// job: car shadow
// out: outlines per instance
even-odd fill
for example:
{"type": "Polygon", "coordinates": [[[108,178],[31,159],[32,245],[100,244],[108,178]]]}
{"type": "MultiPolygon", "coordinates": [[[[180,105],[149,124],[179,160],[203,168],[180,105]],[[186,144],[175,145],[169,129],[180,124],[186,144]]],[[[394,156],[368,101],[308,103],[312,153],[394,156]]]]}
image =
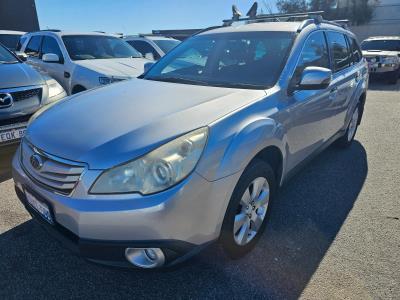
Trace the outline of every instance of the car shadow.
{"type": "Polygon", "coordinates": [[[176,268],[161,271],[131,270],[114,269],[93,264],[73,255],[48,236],[34,221],[28,221],[0,235],[0,286],[0,298],[11,295],[17,298],[58,298],[65,297],[117,298],[134,297],[159,298],[253,298],[294,299],[299,297],[321,262],[353,207],[365,181],[368,171],[367,156],[364,147],[357,141],[347,150],[339,150],[334,147],[328,148],[288,182],[274,201],[270,221],[265,232],[255,249],[246,257],[236,260],[230,260],[223,253],[218,244],[214,244],[197,256],[176,268]]]}
{"type": "Polygon", "coordinates": [[[13,145],[2,146],[0,149],[0,183],[5,181],[11,179],[12,176],[11,171],[11,164],[12,158],[18,146],[18,145],[13,145]]]}
{"type": "Polygon", "coordinates": [[[390,84],[386,81],[388,80],[383,77],[372,77],[374,78],[370,78],[368,89],[370,90],[379,91],[400,91],[400,77],[399,79],[397,83],[398,84],[390,84]]]}

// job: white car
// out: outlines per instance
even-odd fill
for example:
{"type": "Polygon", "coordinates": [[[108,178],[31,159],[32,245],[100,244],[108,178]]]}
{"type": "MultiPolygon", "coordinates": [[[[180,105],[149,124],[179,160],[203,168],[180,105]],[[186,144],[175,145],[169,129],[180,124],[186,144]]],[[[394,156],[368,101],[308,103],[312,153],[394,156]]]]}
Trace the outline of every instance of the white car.
{"type": "Polygon", "coordinates": [[[123,38],[123,39],[143,55],[143,57],[153,60],[158,60],[171,50],[181,43],[180,41],[175,39],[161,36],[157,35],[140,35],[136,36],[127,36],[123,38]]]}
{"type": "Polygon", "coordinates": [[[9,49],[9,50],[14,51],[18,50],[17,47],[19,43],[20,39],[20,37],[24,35],[26,33],[24,32],[18,31],[0,30],[0,43],[2,44],[9,49]]]}
{"type": "Polygon", "coordinates": [[[22,44],[21,51],[25,52],[28,56],[27,62],[43,72],[54,78],[62,85],[69,95],[99,86],[137,77],[142,74],[144,70],[144,66],[149,60],[144,59],[140,53],[134,49],[121,39],[114,36],[95,32],[86,33],[76,32],[67,32],[56,30],[47,30],[26,34],[21,38],[22,44]]]}

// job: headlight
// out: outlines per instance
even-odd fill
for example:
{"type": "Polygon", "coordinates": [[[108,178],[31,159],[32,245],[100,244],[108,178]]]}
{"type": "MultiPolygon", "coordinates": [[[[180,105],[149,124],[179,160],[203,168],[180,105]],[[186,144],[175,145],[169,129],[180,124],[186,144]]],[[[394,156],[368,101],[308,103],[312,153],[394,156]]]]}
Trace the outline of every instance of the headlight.
{"type": "Polygon", "coordinates": [[[96,194],[132,193],[151,194],[165,190],[175,185],[187,177],[195,168],[200,158],[206,143],[208,134],[208,128],[204,127],[182,136],[166,144],[138,159],[105,171],[101,174],[92,187],[89,193],[96,194]]]}
{"type": "Polygon", "coordinates": [[[121,81],[129,79],[130,78],[123,78],[107,77],[99,77],[99,83],[102,85],[107,85],[112,83],[121,81]]]}
{"type": "Polygon", "coordinates": [[[62,86],[55,80],[53,79],[49,79],[51,80],[47,80],[46,82],[48,86],[48,97],[51,98],[60,94],[64,92],[64,90],[62,86]]]}

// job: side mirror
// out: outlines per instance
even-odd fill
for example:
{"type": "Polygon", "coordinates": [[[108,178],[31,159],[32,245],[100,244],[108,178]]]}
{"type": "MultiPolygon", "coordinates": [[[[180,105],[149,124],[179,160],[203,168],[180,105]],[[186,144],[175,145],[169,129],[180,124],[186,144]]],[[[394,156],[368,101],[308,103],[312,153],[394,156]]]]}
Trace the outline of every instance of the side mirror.
{"type": "Polygon", "coordinates": [[[150,68],[156,63],[152,62],[148,62],[144,64],[144,73],[146,73],[149,69],[150,71],[150,68]]]}
{"type": "Polygon", "coordinates": [[[330,84],[332,80],[332,72],[330,69],[319,67],[314,67],[310,66],[305,68],[302,73],[300,83],[293,88],[296,90],[319,90],[327,88],[330,84]]]}
{"type": "Polygon", "coordinates": [[[145,53],[144,58],[148,59],[149,60],[153,60],[154,62],[155,59],[153,53],[149,52],[150,53],[145,53]]]}
{"type": "Polygon", "coordinates": [[[20,60],[25,62],[26,60],[27,62],[28,56],[26,53],[20,51],[16,51],[15,54],[20,60]]]}
{"type": "Polygon", "coordinates": [[[44,54],[42,57],[42,61],[44,62],[51,63],[60,63],[60,59],[58,55],[57,54],[49,53],[48,54],[44,54]]]}

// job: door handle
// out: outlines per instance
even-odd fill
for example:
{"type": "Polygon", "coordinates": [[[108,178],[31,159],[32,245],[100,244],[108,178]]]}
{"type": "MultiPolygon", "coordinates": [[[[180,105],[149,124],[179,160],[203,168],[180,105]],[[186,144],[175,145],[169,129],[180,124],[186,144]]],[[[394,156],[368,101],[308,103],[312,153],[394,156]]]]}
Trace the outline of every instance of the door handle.
{"type": "Polygon", "coordinates": [[[70,78],[70,73],[68,72],[64,72],[64,77],[66,78],[70,78]]]}

